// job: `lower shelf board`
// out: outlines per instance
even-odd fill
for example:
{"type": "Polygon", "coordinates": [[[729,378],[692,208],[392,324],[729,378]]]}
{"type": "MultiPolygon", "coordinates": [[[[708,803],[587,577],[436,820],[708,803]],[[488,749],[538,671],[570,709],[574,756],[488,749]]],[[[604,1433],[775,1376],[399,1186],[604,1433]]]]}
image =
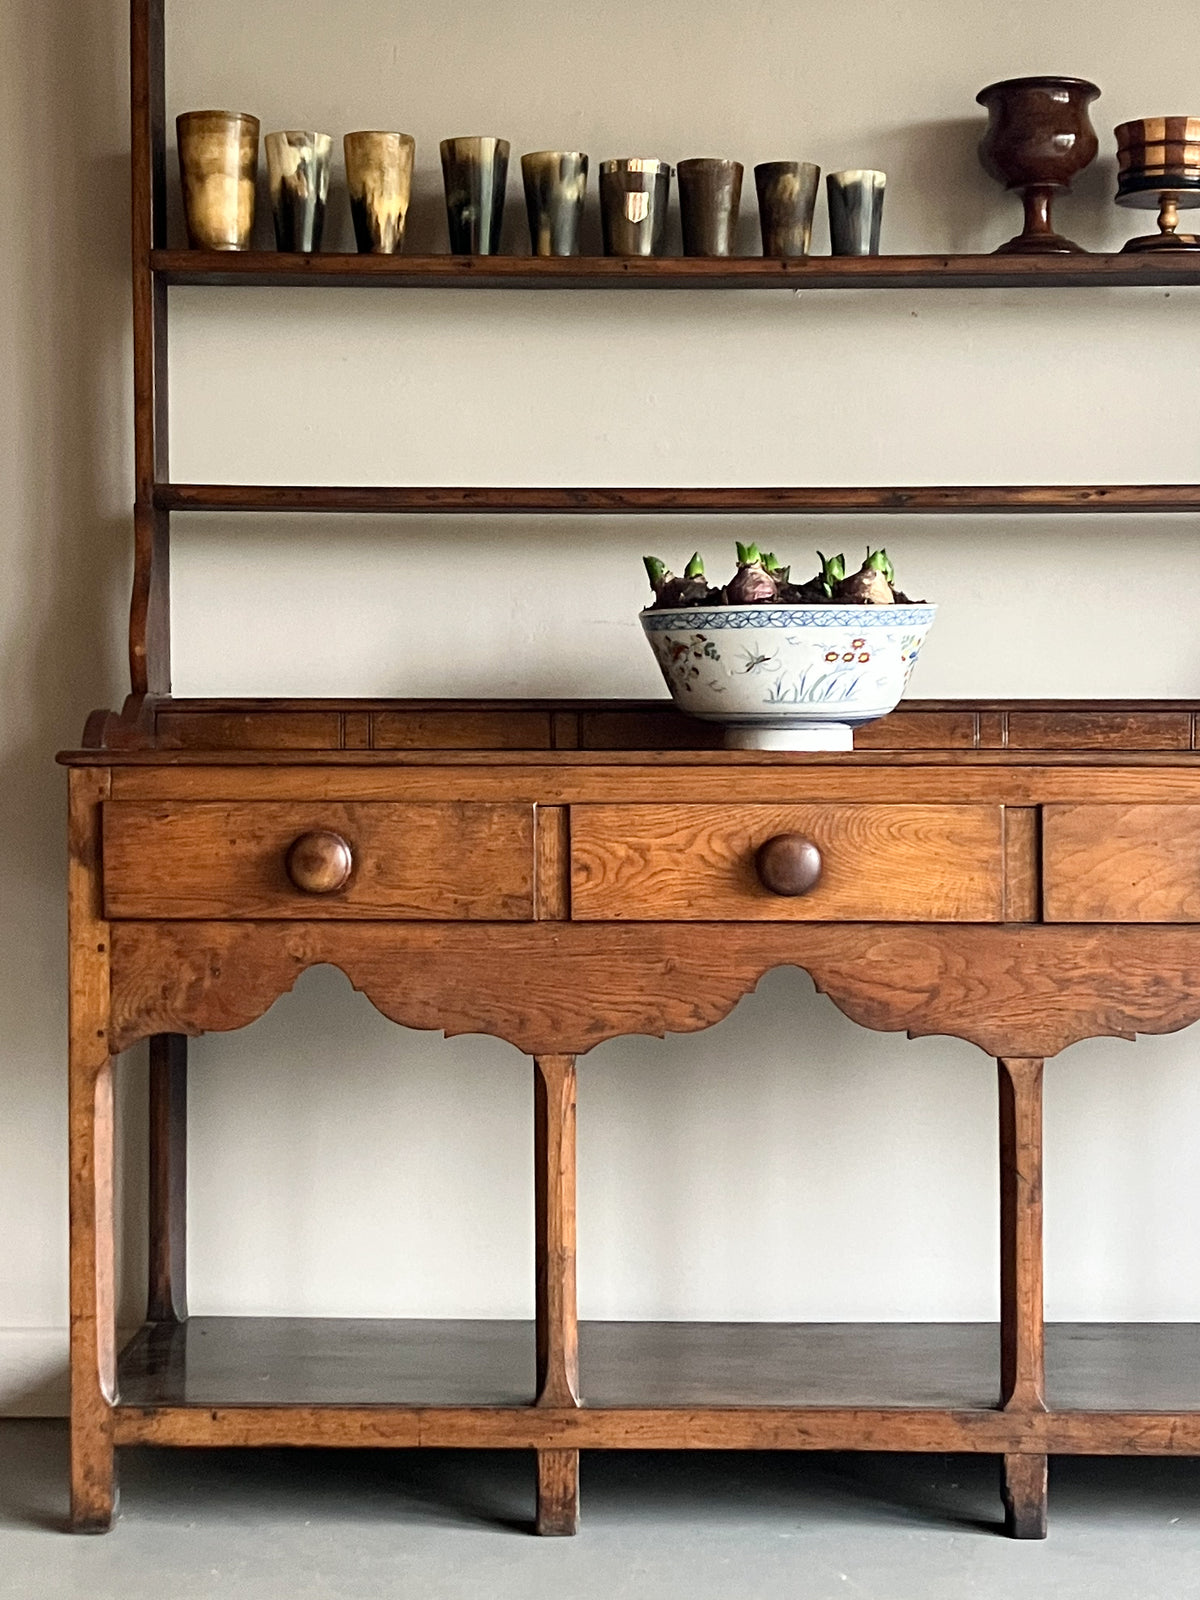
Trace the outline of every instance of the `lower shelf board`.
{"type": "MultiPolygon", "coordinates": [[[[119,1410],[302,1407],[512,1408],[529,1406],[534,1394],[534,1333],[531,1321],[197,1317],[182,1325],[154,1324],[139,1331],[119,1361],[119,1410]]],[[[994,1410],[998,1394],[999,1334],[996,1324],[585,1322],[580,1327],[581,1390],[585,1409],[824,1408],[900,1408],[961,1412],[994,1410]]],[[[1200,1325],[1063,1323],[1047,1328],[1047,1402],[1053,1411],[1136,1412],[1200,1412],[1200,1325]]]]}

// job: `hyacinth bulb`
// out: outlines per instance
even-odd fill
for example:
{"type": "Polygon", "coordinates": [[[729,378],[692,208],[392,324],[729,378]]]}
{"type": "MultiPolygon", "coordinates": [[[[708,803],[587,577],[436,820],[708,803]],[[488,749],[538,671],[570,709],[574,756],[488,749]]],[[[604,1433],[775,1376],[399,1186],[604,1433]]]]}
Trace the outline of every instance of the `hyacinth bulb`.
{"type": "Polygon", "coordinates": [[[779,583],[765,568],[760,551],[756,544],[744,545],[738,543],[736,547],[738,560],[738,570],[726,588],[727,603],[731,605],[745,605],[770,602],[778,596],[779,583]]]}
{"type": "Polygon", "coordinates": [[[838,587],[837,598],[846,602],[875,605],[891,605],[895,603],[895,594],[892,586],[895,576],[894,569],[884,549],[874,552],[868,551],[867,558],[859,571],[844,580],[838,587]]]}
{"type": "Polygon", "coordinates": [[[896,573],[885,549],[869,550],[860,570],[847,576],[845,555],[828,556],[817,551],[821,569],[805,583],[791,583],[789,566],[784,565],[773,552],[762,553],[756,544],[737,544],[737,572],[724,589],[710,587],[699,551],[694,554],[679,578],[657,557],[644,557],[647,575],[655,594],[653,609],[675,609],[714,605],[745,606],[774,604],[821,605],[829,601],[842,604],[885,605],[913,603],[896,588],[896,573]]]}

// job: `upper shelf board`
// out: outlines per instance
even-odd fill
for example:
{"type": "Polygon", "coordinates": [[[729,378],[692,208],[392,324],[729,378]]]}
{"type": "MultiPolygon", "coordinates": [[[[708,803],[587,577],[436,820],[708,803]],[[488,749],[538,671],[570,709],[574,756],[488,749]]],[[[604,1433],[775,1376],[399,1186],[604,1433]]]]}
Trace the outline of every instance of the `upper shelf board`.
{"type": "Polygon", "coordinates": [[[1200,511],[1200,485],[986,486],[830,487],[543,487],[254,485],[159,483],[154,488],[154,504],[161,510],[179,512],[275,512],[409,514],[531,514],[660,515],[676,513],[799,514],[911,513],[1151,513],[1200,511]]]}
{"type": "Polygon", "coordinates": [[[1200,252],[1023,256],[983,255],[915,255],[864,257],[811,257],[781,260],[760,257],[720,258],[657,258],[370,255],[187,251],[152,251],[151,268],[168,284],[198,286],[234,285],[272,287],[305,285],[541,289],[805,289],[1170,287],[1200,286],[1200,252]]]}

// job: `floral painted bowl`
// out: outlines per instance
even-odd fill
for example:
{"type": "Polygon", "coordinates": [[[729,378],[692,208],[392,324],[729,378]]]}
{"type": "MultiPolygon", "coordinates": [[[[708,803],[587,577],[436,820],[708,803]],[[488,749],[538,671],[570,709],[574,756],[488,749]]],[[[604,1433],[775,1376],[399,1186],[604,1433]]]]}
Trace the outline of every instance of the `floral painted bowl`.
{"type": "Polygon", "coordinates": [[[935,605],[913,604],[886,606],[829,604],[804,606],[762,605],[645,610],[641,615],[642,625],[676,705],[692,716],[726,725],[725,745],[734,750],[852,750],[854,727],[888,715],[900,701],[936,613],[935,605]]]}

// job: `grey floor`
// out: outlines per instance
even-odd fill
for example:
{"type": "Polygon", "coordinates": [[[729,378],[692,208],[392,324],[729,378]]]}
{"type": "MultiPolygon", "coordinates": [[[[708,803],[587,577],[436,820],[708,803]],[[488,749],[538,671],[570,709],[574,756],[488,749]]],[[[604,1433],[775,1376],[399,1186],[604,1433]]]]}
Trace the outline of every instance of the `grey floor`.
{"type": "Polygon", "coordinates": [[[994,1597],[1147,1600],[1200,1596],[1200,1461],[1055,1461],[1051,1476],[1051,1536],[1045,1544],[1016,1544],[997,1536],[996,1467],[989,1458],[822,1455],[586,1455],[583,1464],[584,1527],[574,1540],[537,1540],[527,1533],[532,1507],[532,1464],[517,1453],[247,1452],[129,1451],[123,1456],[123,1518],[109,1536],[81,1539],[64,1533],[66,1437],[61,1423],[0,1422],[0,1595],[7,1600],[179,1600],[215,1596],[252,1600],[411,1600],[509,1600],[679,1597],[683,1600],[828,1600],[990,1600],[994,1597]]]}

